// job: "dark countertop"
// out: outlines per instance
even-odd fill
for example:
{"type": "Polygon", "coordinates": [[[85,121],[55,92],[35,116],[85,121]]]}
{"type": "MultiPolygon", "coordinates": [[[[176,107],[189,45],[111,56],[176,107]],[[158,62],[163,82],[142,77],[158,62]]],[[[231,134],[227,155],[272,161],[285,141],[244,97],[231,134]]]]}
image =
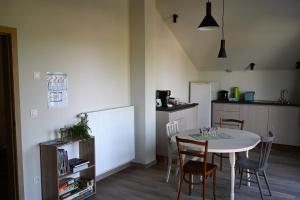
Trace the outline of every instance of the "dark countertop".
{"type": "Polygon", "coordinates": [[[186,104],[176,105],[172,107],[156,107],[156,111],[160,111],[171,112],[177,111],[190,108],[194,107],[198,105],[197,103],[193,103],[191,104],[186,104]]]}
{"type": "Polygon", "coordinates": [[[237,101],[239,102],[231,101],[225,101],[217,100],[213,100],[212,103],[220,103],[237,104],[248,104],[252,105],[250,104],[257,105],[268,105],[285,106],[291,106],[300,107],[300,104],[290,103],[287,104],[283,104],[278,101],[273,101],[259,100],[251,101],[253,102],[247,101],[237,101]]]}

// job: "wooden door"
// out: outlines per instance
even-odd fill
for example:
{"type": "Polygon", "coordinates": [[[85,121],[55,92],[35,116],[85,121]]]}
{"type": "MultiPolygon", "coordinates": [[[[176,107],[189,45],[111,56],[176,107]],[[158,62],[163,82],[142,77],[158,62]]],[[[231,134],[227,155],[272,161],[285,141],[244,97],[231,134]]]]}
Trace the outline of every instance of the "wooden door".
{"type": "Polygon", "coordinates": [[[12,66],[11,43],[11,39],[9,34],[5,34],[1,33],[0,36],[0,175],[1,177],[0,182],[1,194],[1,198],[5,199],[10,200],[18,199],[18,190],[16,154],[16,141],[14,123],[14,110],[13,85],[12,66]]]}

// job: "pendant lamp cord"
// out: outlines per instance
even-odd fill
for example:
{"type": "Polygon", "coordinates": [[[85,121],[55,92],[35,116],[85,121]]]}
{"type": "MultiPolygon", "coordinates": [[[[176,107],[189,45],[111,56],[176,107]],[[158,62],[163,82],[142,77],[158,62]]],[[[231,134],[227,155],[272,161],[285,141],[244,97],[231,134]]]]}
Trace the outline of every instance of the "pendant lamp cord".
{"type": "Polygon", "coordinates": [[[224,39],[224,9],[225,5],[224,4],[224,0],[223,1],[223,7],[222,20],[222,39],[224,39]]]}

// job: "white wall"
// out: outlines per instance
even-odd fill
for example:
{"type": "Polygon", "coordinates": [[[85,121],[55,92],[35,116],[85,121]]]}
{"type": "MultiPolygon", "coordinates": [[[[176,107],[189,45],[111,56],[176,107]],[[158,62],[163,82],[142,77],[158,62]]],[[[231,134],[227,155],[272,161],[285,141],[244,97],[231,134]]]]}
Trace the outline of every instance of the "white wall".
{"type": "Polygon", "coordinates": [[[40,166],[39,143],[55,137],[55,130],[67,124],[73,123],[77,120],[74,116],[80,112],[111,107],[126,106],[130,104],[129,34],[128,25],[128,1],[120,0],[92,0],[84,1],[80,0],[64,1],[41,1],[35,0],[21,1],[13,0],[0,3],[0,25],[5,26],[16,27],[18,32],[18,50],[20,77],[21,113],[23,154],[25,194],[26,200],[41,200],[41,184],[34,184],[33,178],[40,175],[40,166]],[[48,110],[47,101],[46,72],[57,72],[67,72],[69,80],[69,106],[64,108],[48,110]],[[35,119],[31,119],[29,113],[32,108],[38,109],[40,115],[35,119]],[[33,71],[41,72],[42,80],[33,80],[33,71]]]}
{"type": "Polygon", "coordinates": [[[290,92],[288,96],[291,101],[296,102],[300,102],[299,95],[300,92],[298,86],[297,82],[300,78],[299,71],[293,70],[282,70],[272,71],[268,70],[266,71],[234,71],[230,73],[222,71],[201,71],[200,73],[199,80],[204,81],[216,81],[220,83],[220,89],[230,90],[231,87],[240,87],[240,91],[255,91],[255,99],[260,100],[278,100],[280,95],[280,89],[286,89],[290,92]]]}
{"type": "Polygon", "coordinates": [[[146,28],[148,24],[146,17],[148,21],[146,10],[147,4],[152,1],[138,0],[130,0],[130,53],[131,75],[131,101],[134,106],[135,104],[135,135],[136,155],[135,162],[146,165],[154,161],[156,158],[155,145],[156,147],[155,138],[155,132],[153,128],[155,125],[155,106],[154,102],[155,96],[152,97],[148,89],[152,86],[151,75],[150,65],[148,64],[149,56],[146,52],[148,52],[148,32],[146,35],[146,28]]]}
{"type": "Polygon", "coordinates": [[[144,164],[148,164],[155,160],[156,140],[155,97],[155,91],[158,89],[170,89],[172,92],[172,96],[177,97],[184,101],[188,100],[189,81],[198,80],[198,72],[181,47],[156,9],[155,0],[130,0],[130,50],[131,72],[131,92],[132,102],[135,106],[135,126],[136,162],[144,164]]]}
{"type": "Polygon", "coordinates": [[[153,44],[152,49],[153,65],[155,68],[156,90],[171,90],[171,96],[178,98],[182,101],[188,102],[189,90],[189,82],[192,81],[198,80],[199,72],[188,57],[178,41],[169,28],[165,20],[161,16],[155,8],[153,16],[154,17],[153,24],[153,44]]]}
{"type": "Polygon", "coordinates": [[[145,0],[145,53],[146,57],[145,58],[145,75],[146,73],[145,80],[146,96],[145,101],[146,105],[145,109],[146,115],[146,127],[145,131],[146,137],[146,152],[148,161],[156,161],[156,104],[155,100],[156,96],[155,89],[155,76],[156,78],[155,70],[155,66],[153,62],[153,32],[155,31],[154,20],[155,10],[156,12],[155,4],[155,0],[145,0]]]}

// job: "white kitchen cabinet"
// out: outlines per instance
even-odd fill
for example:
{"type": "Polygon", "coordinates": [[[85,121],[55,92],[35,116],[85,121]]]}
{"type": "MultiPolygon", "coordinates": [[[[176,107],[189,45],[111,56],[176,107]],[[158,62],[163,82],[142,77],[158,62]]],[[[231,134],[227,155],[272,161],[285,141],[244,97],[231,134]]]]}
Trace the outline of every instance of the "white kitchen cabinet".
{"type": "Polygon", "coordinates": [[[296,146],[300,146],[300,107],[298,106],[273,105],[241,104],[219,103],[213,103],[213,117],[212,115],[213,126],[219,125],[220,118],[230,118],[235,119],[244,120],[244,130],[256,133],[262,136],[266,136],[270,130],[275,136],[274,143],[279,144],[296,146]]]}
{"type": "Polygon", "coordinates": [[[268,128],[274,135],[275,136],[274,143],[290,145],[296,146],[300,146],[300,114],[299,107],[287,106],[269,106],[269,119],[268,128]]]}
{"type": "Polygon", "coordinates": [[[240,105],[238,104],[229,104],[221,103],[223,104],[215,103],[213,105],[213,113],[212,126],[219,126],[220,124],[220,118],[233,119],[237,119],[241,118],[238,116],[240,115],[239,110],[240,105]]]}
{"type": "Polygon", "coordinates": [[[240,105],[240,112],[239,110],[240,116],[239,120],[244,120],[244,130],[245,130],[256,133],[262,136],[266,136],[268,132],[268,114],[269,106],[263,105],[240,105]]]}
{"type": "Polygon", "coordinates": [[[169,122],[174,121],[178,121],[179,125],[179,131],[183,131],[188,130],[195,129],[197,128],[198,116],[197,117],[198,106],[194,106],[192,107],[191,107],[175,111],[156,111],[156,154],[162,156],[167,156],[167,152],[168,140],[166,133],[166,124],[169,122]]]}

